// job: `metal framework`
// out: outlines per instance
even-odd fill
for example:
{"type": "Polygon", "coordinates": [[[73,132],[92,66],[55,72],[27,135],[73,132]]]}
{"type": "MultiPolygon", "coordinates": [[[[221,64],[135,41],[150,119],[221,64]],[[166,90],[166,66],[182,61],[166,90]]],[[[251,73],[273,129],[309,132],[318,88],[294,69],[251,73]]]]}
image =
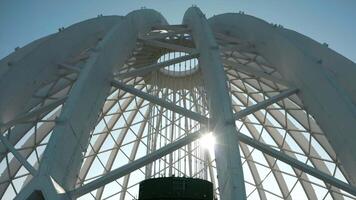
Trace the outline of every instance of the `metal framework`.
{"type": "Polygon", "coordinates": [[[356,199],[356,156],[355,152],[356,136],[356,65],[328,48],[302,35],[242,13],[232,13],[215,16],[209,19],[195,6],[186,11],[181,25],[169,25],[159,13],[153,10],[145,9],[134,11],[125,16],[101,16],[71,26],[20,48],[0,61],[0,173],[0,199],[32,200],[40,198],[58,200],[85,199],[137,199],[138,183],[147,178],[165,176],[187,176],[205,179],[214,183],[214,195],[221,200],[243,199],[356,199]],[[215,136],[216,142],[214,148],[205,148],[201,139],[208,134],[215,136]]]}

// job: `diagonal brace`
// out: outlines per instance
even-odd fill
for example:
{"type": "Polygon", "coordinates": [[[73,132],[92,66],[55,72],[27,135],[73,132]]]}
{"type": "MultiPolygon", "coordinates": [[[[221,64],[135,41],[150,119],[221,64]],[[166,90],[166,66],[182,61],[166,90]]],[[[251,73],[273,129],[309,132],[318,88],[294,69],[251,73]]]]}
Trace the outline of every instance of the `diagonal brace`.
{"type": "Polygon", "coordinates": [[[204,134],[198,130],[197,132],[191,133],[186,136],[155,151],[145,156],[107,173],[101,177],[70,192],[70,196],[74,199],[81,196],[86,194],[111,182],[116,180],[146,165],[164,156],[169,154],[178,149],[196,140],[204,134]]]}
{"type": "Polygon", "coordinates": [[[183,24],[177,24],[173,25],[156,25],[152,27],[152,30],[167,30],[178,31],[182,30],[189,31],[189,27],[188,29],[187,25],[183,24]]]}
{"type": "Polygon", "coordinates": [[[141,40],[144,44],[152,46],[157,47],[163,48],[175,51],[179,51],[184,52],[191,54],[194,54],[198,52],[196,49],[179,45],[165,42],[160,41],[156,40],[141,40]]]}
{"type": "Polygon", "coordinates": [[[195,58],[199,57],[199,53],[196,53],[184,56],[183,56],[173,59],[167,61],[146,66],[138,69],[121,74],[118,75],[120,79],[122,79],[135,76],[142,76],[152,71],[157,70],[164,67],[181,62],[189,60],[195,58]]]}
{"type": "Polygon", "coordinates": [[[207,124],[209,120],[210,119],[206,117],[197,113],[171,103],[159,98],[137,89],[133,87],[120,82],[115,80],[112,81],[112,86],[116,87],[130,93],[135,95],[146,100],[161,106],[172,111],[185,116],[192,119],[204,124],[207,124]]]}
{"type": "Polygon", "coordinates": [[[0,134],[0,139],[1,141],[4,145],[14,156],[30,173],[31,175],[35,176],[37,173],[36,169],[30,164],[29,163],[14,147],[6,138],[3,134],[0,134]]]}
{"type": "Polygon", "coordinates": [[[61,63],[57,65],[59,66],[57,67],[62,68],[74,73],[80,73],[80,71],[81,69],[70,65],[65,63],[61,63]]]}
{"type": "Polygon", "coordinates": [[[40,115],[54,109],[60,105],[64,103],[67,98],[68,97],[62,97],[56,101],[48,104],[39,108],[38,109],[27,113],[19,117],[4,124],[1,124],[0,127],[1,130],[5,130],[10,127],[18,123],[25,122],[39,116],[40,115]]]}
{"type": "Polygon", "coordinates": [[[292,158],[289,156],[279,151],[272,148],[267,145],[253,139],[241,133],[238,133],[238,139],[242,142],[255,148],[275,158],[292,166],[293,167],[322,180],[326,183],[341,189],[353,195],[356,195],[356,188],[355,188],[350,185],[339,180],[334,177],[327,174],[308,165],[302,162],[292,158]]]}
{"type": "Polygon", "coordinates": [[[251,75],[255,77],[265,78],[266,79],[271,81],[285,86],[289,86],[289,84],[288,82],[273,76],[266,73],[262,71],[240,64],[236,62],[225,59],[223,61],[224,65],[230,66],[231,67],[237,71],[240,71],[251,75]]]}
{"type": "Polygon", "coordinates": [[[277,95],[274,96],[268,99],[251,106],[250,106],[245,109],[238,112],[234,114],[234,119],[237,120],[238,120],[261,109],[263,109],[277,102],[294,94],[298,92],[298,89],[292,88],[294,89],[288,89],[283,91],[277,95]]]}

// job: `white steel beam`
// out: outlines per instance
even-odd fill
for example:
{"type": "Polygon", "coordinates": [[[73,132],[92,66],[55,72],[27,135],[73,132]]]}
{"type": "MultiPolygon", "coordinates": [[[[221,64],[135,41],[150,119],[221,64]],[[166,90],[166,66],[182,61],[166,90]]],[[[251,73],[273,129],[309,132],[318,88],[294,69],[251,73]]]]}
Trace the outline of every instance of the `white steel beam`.
{"type": "Polygon", "coordinates": [[[35,110],[27,113],[12,120],[2,125],[0,125],[0,129],[1,131],[5,130],[10,127],[18,123],[20,123],[28,121],[42,114],[50,111],[54,109],[60,105],[64,103],[67,98],[68,97],[63,97],[54,102],[50,103],[35,110]]]}
{"type": "Polygon", "coordinates": [[[58,79],[58,63],[63,63],[72,59],[74,55],[78,55],[85,49],[96,45],[99,37],[103,37],[106,32],[110,30],[113,25],[123,20],[118,16],[104,17],[91,19],[73,25],[60,32],[51,35],[31,43],[21,48],[6,58],[9,59],[5,62],[0,61],[1,74],[0,77],[0,122],[5,123],[16,118],[18,114],[25,110],[29,99],[44,85],[48,84],[58,79]],[[4,69],[10,68],[7,65],[8,62],[12,63],[12,67],[4,73],[4,69]]]}
{"type": "Polygon", "coordinates": [[[197,113],[171,103],[164,100],[156,97],[145,92],[139,90],[133,87],[120,82],[115,80],[112,81],[112,86],[116,87],[123,90],[135,95],[146,100],[161,106],[168,109],[185,116],[204,124],[207,124],[209,120],[208,118],[197,113]]]}
{"type": "Polygon", "coordinates": [[[247,136],[241,133],[238,133],[238,140],[261,151],[275,158],[288,164],[293,167],[322,180],[326,183],[341,189],[351,194],[356,196],[356,188],[335,178],[335,177],[329,175],[306,164],[302,162],[292,158],[289,156],[277,150],[272,148],[267,145],[262,143],[247,136]]]}
{"type": "Polygon", "coordinates": [[[258,53],[271,63],[282,77],[300,90],[299,97],[308,111],[317,121],[319,125],[342,164],[346,178],[354,186],[356,186],[356,153],[349,153],[355,151],[356,134],[355,136],[356,124],[355,87],[356,83],[355,79],[356,71],[355,64],[331,50],[311,39],[295,32],[281,28],[276,28],[264,21],[248,15],[234,14],[227,14],[213,17],[209,20],[211,27],[215,30],[222,30],[229,33],[229,36],[254,44],[258,53]]]}
{"type": "MultiPolygon", "coordinates": [[[[106,124],[105,128],[103,128],[103,131],[107,132],[107,134],[100,134],[93,145],[91,145],[91,151],[88,153],[84,163],[82,165],[77,184],[78,184],[82,183],[85,179],[89,171],[92,164],[107,137],[109,137],[112,130],[119,119],[123,114],[122,111],[120,114],[116,115],[109,120],[106,124]]],[[[99,121],[103,119],[114,106],[118,102],[116,101],[111,101],[109,102],[105,102],[110,104],[111,105],[107,106],[104,105],[103,113],[98,120],[99,121]]],[[[119,113],[120,109],[124,110],[133,102],[134,98],[134,96],[131,97],[126,99],[124,102],[120,103],[120,107],[114,111],[119,113]]],[[[124,96],[126,92],[124,91],[123,91],[118,94],[118,99],[120,99],[124,96]]]]}
{"type": "Polygon", "coordinates": [[[147,35],[139,35],[140,39],[147,40],[155,40],[164,39],[168,37],[173,37],[178,35],[178,34],[182,35],[186,33],[189,33],[189,29],[182,29],[180,30],[169,30],[168,32],[164,33],[158,32],[160,33],[151,33],[147,35]]]}
{"type": "Polygon", "coordinates": [[[157,25],[152,27],[153,30],[166,30],[179,31],[184,30],[188,31],[189,30],[187,26],[183,24],[176,24],[174,25],[157,25]]]}
{"type": "Polygon", "coordinates": [[[57,185],[61,187],[63,192],[72,190],[75,186],[83,159],[83,154],[87,149],[91,130],[94,128],[105,101],[110,91],[113,67],[122,66],[129,57],[136,44],[139,33],[147,32],[152,25],[166,22],[160,14],[152,10],[140,10],[129,13],[121,23],[117,23],[105,36],[97,45],[86,62],[70,92],[66,103],[63,108],[43,155],[39,168],[39,173],[23,189],[17,197],[18,200],[26,199],[35,190],[42,190],[52,195],[47,199],[64,199],[54,192],[53,186],[39,185],[36,184],[50,179],[55,181],[57,185]]]}
{"type": "MultiPolygon", "coordinates": [[[[135,158],[137,154],[138,149],[142,139],[144,131],[148,129],[145,129],[146,126],[148,121],[147,119],[149,115],[152,111],[153,104],[149,104],[149,108],[146,111],[144,115],[145,121],[141,123],[140,127],[137,134],[137,138],[133,146],[129,157],[129,161],[133,161],[135,158]]],[[[122,191],[120,196],[120,200],[124,200],[125,198],[126,192],[128,188],[128,185],[130,177],[131,174],[128,173],[124,178],[124,180],[122,186],[122,191]]],[[[100,198],[96,198],[101,200],[101,196],[103,192],[101,189],[100,198]]],[[[95,196],[98,197],[98,194],[95,196]]]]}
{"type": "Polygon", "coordinates": [[[265,100],[254,105],[248,107],[234,114],[235,121],[236,120],[238,120],[261,109],[264,109],[270,105],[271,105],[277,102],[294,94],[297,93],[298,89],[292,88],[294,89],[288,89],[279,93],[279,94],[269,98],[270,99],[265,100]]]}
{"type": "Polygon", "coordinates": [[[130,163],[111,171],[107,173],[103,176],[89,183],[77,188],[69,193],[72,199],[74,199],[81,196],[86,194],[98,188],[118,179],[156,160],[196,140],[204,134],[198,130],[197,132],[191,133],[186,136],[185,137],[167,145],[149,154],[130,163]]]}
{"type": "Polygon", "coordinates": [[[33,166],[27,162],[27,161],[10,143],[1,133],[0,135],[0,139],[1,141],[4,145],[25,168],[34,176],[38,173],[37,172],[35,168],[33,168],[33,166]]]}
{"type": "Polygon", "coordinates": [[[163,42],[156,40],[141,40],[144,44],[161,48],[163,48],[175,51],[181,52],[185,52],[191,54],[193,54],[197,53],[196,49],[179,45],[169,43],[165,42],[163,42]]]}
{"type": "Polygon", "coordinates": [[[79,73],[81,69],[78,68],[68,64],[64,63],[60,63],[59,65],[58,63],[58,67],[69,71],[75,73],[79,73]]]}
{"type": "Polygon", "coordinates": [[[238,144],[235,139],[236,129],[233,116],[231,99],[229,95],[228,88],[226,82],[226,77],[220,56],[218,45],[216,42],[207,20],[202,12],[196,7],[191,7],[185,12],[183,23],[188,25],[191,30],[195,45],[200,54],[199,59],[199,65],[202,71],[206,91],[209,102],[208,102],[211,118],[211,125],[217,141],[216,144],[215,153],[218,177],[220,195],[222,200],[229,200],[233,199],[238,200],[245,200],[246,198],[244,179],[238,144]],[[237,156],[237,159],[230,159],[232,158],[237,156]]]}
{"type": "MultiPolygon", "coordinates": [[[[120,129],[120,137],[115,138],[115,145],[108,156],[106,163],[102,163],[104,168],[101,173],[106,173],[112,170],[113,167],[116,159],[119,159],[118,155],[123,146],[124,141],[129,132],[130,132],[131,126],[136,117],[140,112],[139,113],[140,108],[142,108],[144,101],[144,99],[140,99],[136,101],[135,102],[135,97],[130,97],[133,101],[131,105],[134,104],[136,109],[130,113],[126,119],[124,124],[120,125],[125,128],[120,129]]],[[[104,187],[100,187],[96,192],[96,199],[100,199],[102,194],[104,191],[104,187]]],[[[123,187],[125,186],[120,184],[122,183],[118,183],[123,187]]],[[[110,137],[113,137],[110,132],[110,137]]],[[[150,90],[154,87],[152,87],[148,89],[150,90]]],[[[123,108],[120,105],[121,109],[123,108]]],[[[143,124],[142,122],[141,125],[143,124]]],[[[98,158],[100,157],[99,155],[98,158]]]]}
{"type": "Polygon", "coordinates": [[[230,66],[231,67],[237,71],[240,71],[248,74],[253,76],[254,77],[258,77],[266,79],[271,81],[285,86],[289,86],[289,83],[286,81],[273,76],[262,71],[249,67],[239,63],[224,59],[223,61],[224,65],[230,66]]]}
{"type": "MultiPolygon", "coordinates": [[[[20,148],[27,147],[26,149],[22,150],[21,149],[19,153],[22,155],[23,158],[28,159],[29,157],[34,151],[37,146],[33,144],[36,143],[36,144],[40,144],[53,128],[55,124],[56,123],[45,123],[34,130],[36,131],[36,132],[30,136],[26,142],[22,144],[20,148]]],[[[7,165],[9,169],[12,169],[7,173],[2,173],[0,177],[0,194],[4,193],[6,188],[12,183],[7,180],[11,180],[15,178],[22,166],[22,163],[21,163],[16,160],[11,160],[7,165]]],[[[12,129],[8,139],[7,137],[7,139],[10,143],[10,144],[14,146],[18,141],[14,138],[14,134],[16,135],[16,127],[19,127],[19,124],[12,129]]],[[[60,113],[59,109],[48,118],[50,120],[55,120],[56,116],[60,113]]],[[[0,144],[1,150],[1,152],[3,152],[7,151],[6,147],[1,145],[0,144]]],[[[30,178],[29,176],[27,179],[26,177],[25,186],[28,181],[30,178]]],[[[2,153],[0,155],[6,156],[6,153],[2,153]]],[[[18,129],[17,132],[19,132],[20,131],[18,129]]],[[[22,128],[21,130],[20,132],[22,132],[22,128]]],[[[36,166],[33,167],[36,168],[36,166]]]]}
{"type": "MultiPolygon", "coordinates": [[[[272,169],[272,172],[277,181],[279,187],[282,193],[283,198],[287,200],[291,200],[290,192],[286,183],[282,175],[281,171],[277,165],[275,165],[275,159],[269,156],[264,155],[269,167],[272,169]]],[[[279,147],[283,146],[283,149],[290,151],[291,149],[289,145],[285,143],[283,138],[276,129],[272,129],[265,126],[266,131],[268,132],[279,147]]],[[[317,199],[314,189],[312,187],[308,178],[305,174],[301,174],[300,177],[302,186],[306,194],[309,199],[317,199]]],[[[245,125],[248,130],[253,138],[259,138],[260,143],[264,141],[260,137],[260,133],[248,118],[244,119],[245,125]]],[[[264,117],[266,116],[260,112],[253,113],[253,115],[258,121],[258,123],[263,124],[269,124],[273,123],[268,119],[264,117]]],[[[239,95],[233,94],[238,100],[243,101],[244,98],[243,95],[239,95]]],[[[253,101],[258,101],[258,98],[252,97],[246,103],[247,105],[253,101]]],[[[293,169],[296,175],[300,174],[299,170],[293,169]]],[[[230,83],[236,86],[234,87],[240,87],[235,83],[230,83]]],[[[240,143],[243,151],[244,151],[243,146],[247,146],[240,143]]],[[[258,172],[256,171],[254,172],[251,168],[253,174],[258,172]]],[[[268,113],[272,114],[271,112],[267,110],[268,113]]],[[[245,157],[249,156],[245,153],[245,157]]],[[[262,99],[264,96],[259,97],[262,99]]],[[[293,158],[296,156],[293,154],[294,157],[290,156],[293,158]]],[[[280,123],[281,127],[283,125],[280,123]]],[[[289,125],[292,123],[288,123],[289,125]]],[[[280,104],[279,102],[276,103],[280,104]]]]}
{"type": "Polygon", "coordinates": [[[157,70],[164,67],[178,63],[189,60],[195,58],[196,58],[200,55],[197,53],[192,54],[183,56],[173,59],[159,63],[157,63],[142,67],[122,74],[118,74],[119,78],[122,79],[134,76],[142,76],[152,71],[157,70]]]}

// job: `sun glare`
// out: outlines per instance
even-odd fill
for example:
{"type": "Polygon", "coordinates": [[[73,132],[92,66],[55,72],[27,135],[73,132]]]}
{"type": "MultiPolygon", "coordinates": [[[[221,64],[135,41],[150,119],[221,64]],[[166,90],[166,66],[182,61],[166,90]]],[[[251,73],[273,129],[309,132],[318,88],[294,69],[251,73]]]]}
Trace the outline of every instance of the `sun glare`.
{"type": "Polygon", "coordinates": [[[213,133],[210,132],[205,134],[200,138],[199,142],[201,146],[205,149],[209,150],[210,153],[214,152],[214,148],[215,144],[216,141],[214,136],[213,133]]]}

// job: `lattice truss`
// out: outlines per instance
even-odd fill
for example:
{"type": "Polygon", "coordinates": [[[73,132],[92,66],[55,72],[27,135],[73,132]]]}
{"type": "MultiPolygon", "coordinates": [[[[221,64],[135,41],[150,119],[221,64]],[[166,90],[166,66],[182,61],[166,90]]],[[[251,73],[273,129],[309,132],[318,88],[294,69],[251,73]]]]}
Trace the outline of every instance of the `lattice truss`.
{"type": "MultiPolygon", "coordinates": [[[[10,143],[14,144],[14,147],[33,167],[37,168],[40,163],[42,155],[51,136],[54,127],[56,123],[56,118],[60,115],[63,104],[78,74],[67,73],[59,74],[58,78],[37,91],[29,101],[29,105],[30,111],[25,115],[17,120],[4,125],[3,135],[10,143]]],[[[1,179],[0,190],[2,199],[10,199],[14,198],[25,184],[28,183],[32,176],[28,171],[14,156],[5,146],[1,145],[1,158],[0,168],[1,172],[0,181],[1,179]]]]}
{"type": "MultiPolygon", "coordinates": [[[[77,188],[103,176],[109,172],[124,166],[188,135],[205,128],[197,121],[160,104],[113,86],[103,106],[87,147],[82,147],[84,158],[77,181],[77,188]]],[[[260,109],[237,118],[235,123],[238,134],[246,136],[343,182],[348,182],[336,155],[317,123],[304,107],[301,101],[294,92],[283,98],[260,109]]],[[[145,66],[156,62],[161,63],[192,54],[167,48],[141,40],[137,43],[137,47],[120,71],[115,72],[115,81],[183,108],[209,118],[209,106],[201,70],[196,57],[173,63],[143,74],[131,76],[138,66],[145,66]]],[[[267,153],[241,140],[239,144],[245,184],[247,199],[356,199],[355,197],[341,189],[267,153]]],[[[66,67],[57,79],[37,91],[29,102],[30,111],[25,116],[2,127],[3,136],[12,144],[17,151],[36,170],[41,162],[42,155],[67,97],[80,71],[70,70],[66,67]]],[[[232,41],[217,32],[216,37],[221,53],[234,112],[236,115],[243,110],[272,98],[288,89],[280,74],[260,55],[245,48],[237,41],[232,41]]],[[[136,199],[138,195],[138,185],[140,181],[152,177],[173,176],[202,178],[213,182],[215,189],[215,195],[219,197],[216,163],[213,150],[204,148],[198,139],[136,170],[79,198],[84,199],[136,199]]],[[[0,195],[4,200],[15,197],[32,176],[3,144],[0,148],[0,195]]],[[[160,38],[156,41],[192,48],[189,32],[167,30],[151,31],[146,37],[160,38]]]]}

